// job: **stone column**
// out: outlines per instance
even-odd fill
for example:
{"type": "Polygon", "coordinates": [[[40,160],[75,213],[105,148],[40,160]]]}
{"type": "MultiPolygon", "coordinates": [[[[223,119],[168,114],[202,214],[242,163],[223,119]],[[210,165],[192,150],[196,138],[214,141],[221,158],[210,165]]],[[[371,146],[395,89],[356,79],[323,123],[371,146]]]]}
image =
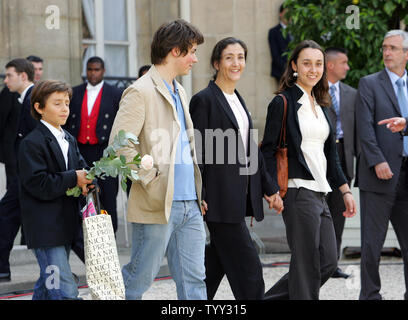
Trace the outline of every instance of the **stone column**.
{"type": "Polygon", "coordinates": [[[2,66],[10,60],[16,58],[24,58],[31,54],[39,56],[44,59],[44,77],[66,81],[74,85],[80,83],[81,47],[82,24],[81,17],[81,0],[38,0],[34,1],[18,0],[2,0],[0,4],[0,41],[2,45],[0,49],[0,62],[2,66]]]}

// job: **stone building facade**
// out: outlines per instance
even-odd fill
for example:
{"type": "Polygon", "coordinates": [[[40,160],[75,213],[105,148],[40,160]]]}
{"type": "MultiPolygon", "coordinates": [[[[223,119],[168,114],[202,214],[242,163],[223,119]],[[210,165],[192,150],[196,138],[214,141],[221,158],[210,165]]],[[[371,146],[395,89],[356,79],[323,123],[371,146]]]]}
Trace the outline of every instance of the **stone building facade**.
{"type": "MultiPolygon", "coordinates": [[[[248,47],[248,55],[246,71],[238,85],[238,89],[244,98],[251,113],[255,128],[258,129],[258,139],[262,139],[268,103],[274,96],[277,85],[276,80],[270,77],[271,60],[267,39],[268,30],[277,24],[279,7],[283,0],[34,0],[0,0],[0,74],[4,73],[4,65],[13,58],[37,55],[44,59],[44,78],[64,80],[74,86],[82,83],[83,63],[86,57],[85,47],[93,47],[93,52],[106,60],[109,76],[136,77],[139,66],[150,64],[150,43],[154,32],[164,22],[179,18],[183,18],[191,22],[201,30],[205,37],[205,43],[199,47],[197,54],[199,61],[194,67],[191,75],[180,79],[190,96],[206,87],[213,74],[210,64],[211,51],[217,41],[228,36],[234,36],[245,41],[248,47]],[[119,29],[122,30],[122,37],[116,37],[119,29]],[[115,58],[115,52],[121,55],[115,58]]],[[[253,230],[264,240],[271,242],[275,250],[287,250],[283,223],[281,217],[267,213],[265,220],[253,230]]],[[[345,233],[343,239],[343,246],[352,245],[359,246],[359,217],[347,220],[345,233]]],[[[4,167],[0,163],[0,197],[5,193],[4,167]]],[[[388,233],[386,246],[397,246],[395,234],[388,233]]],[[[358,201],[357,189],[352,190],[358,201]]],[[[0,76],[0,90],[3,84],[0,76]]]]}
{"type": "MultiPolygon", "coordinates": [[[[182,80],[187,86],[189,93],[193,94],[206,87],[213,74],[209,62],[212,49],[216,42],[226,36],[235,36],[245,41],[248,46],[247,68],[237,88],[245,99],[253,118],[255,127],[260,130],[259,139],[262,136],[267,106],[272,97],[277,84],[269,75],[271,60],[267,40],[268,29],[278,23],[278,10],[282,0],[168,0],[123,0],[127,6],[126,16],[119,23],[127,22],[135,30],[128,32],[128,41],[133,49],[127,53],[130,67],[126,74],[115,74],[115,70],[111,70],[109,76],[120,76],[137,77],[137,67],[150,63],[150,44],[153,33],[163,22],[182,17],[190,21],[202,31],[205,37],[205,42],[198,50],[199,63],[194,67],[191,76],[182,80]]],[[[73,0],[38,0],[34,1],[20,0],[0,0],[0,66],[4,66],[9,60],[18,57],[25,57],[31,54],[38,55],[44,59],[44,77],[63,80],[75,85],[82,82],[84,46],[83,36],[84,20],[83,4],[94,2],[104,6],[115,0],[93,0],[89,1],[73,0]],[[59,12],[55,12],[54,8],[58,8],[59,12]],[[59,17],[59,21],[54,20],[59,17]]],[[[104,25],[109,22],[105,15],[104,25]]],[[[103,8],[99,13],[104,16],[103,8]]],[[[0,75],[5,69],[0,69],[0,75]]]]}

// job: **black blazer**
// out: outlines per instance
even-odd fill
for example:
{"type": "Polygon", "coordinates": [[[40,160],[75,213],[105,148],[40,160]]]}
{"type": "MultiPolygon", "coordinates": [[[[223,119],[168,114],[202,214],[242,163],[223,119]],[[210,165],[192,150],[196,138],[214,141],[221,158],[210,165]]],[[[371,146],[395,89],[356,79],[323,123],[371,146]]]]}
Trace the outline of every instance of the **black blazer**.
{"type": "MultiPolygon", "coordinates": [[[[105,82],[102,89],[102,93],[100,109],[97,124],[96,133],[98,140],[98,144],[102,145],[106,144],[107,146],[114,119],[119,108],[119,104],[123,91],[105,82]]],[[[62,127],[77,139],[80,129],[82,105],[84,95],[87,87],[87,82],[80,85],[73,88],[73,95],[70,104],[70,114],[65,125],[62,127]]]]}
{"type": "Polygon", "coordinates": [[[62,152],[56,139],[45,125],[41,123],[21,142],[19,152],[20,202],[23,227],[28,248],[35,248],[57,246],[71,245],[79,226],[80,221],[79,214],[79,203],[78,198],[65,196],[65,192],[70,188],[75,187],[77,183],[76,171],[87,166],[79,152],[76,141],[70,134],[66,132],[66,138],[69,143],[68,160],[68,171],[66,167],[62,152]]]}
{"type": "Polygon", "coordinates": [[[0,162],[3,162],[7,166],[6,169],[8,175],[15,175],[17,167],[16,162],[15,143],[17,132],[17,128],[21,105],[17,99],[19,94],[10,92],[6,86],[0,93],[0,162]]]}
{"type": "Polygon", "coordinates": [[[38,125],[38,121],[32,117],[31,112],[31,94],[33,87],[33,85],[26,93],[24,100],[22,104],[18,122],[17,131],[17,135],[15,143],[16,149],[16,154],[18,154],[19,145],[24,138],[38,125]]]}
{"type": "MultiPolygon", "coordinates": [[[[297,112],[302,105],[297,101],[303,96],[303,91],[295,85],[283,92],[288,101],[287,110],[287,136],[289,179],[298,178],[308,180],[314,180],[312,175],[301,150],[301,145],[302,139],[297,112]]],[[[263,141],[261,149],[263,153],[269,173],[275,180],[277,176],[276,161],[275,155],[277,146],[278,146],[284,107],[284,103],[282,97],[276,96],[268,106],[268,110],[263,141]]],[[[335,136],[335,132],[329,119],[327,107],[322,107],[323,112],[329,124],[330,129],[330,133],[324,145],[324,151],[327,161],[327,180],[333,190],[348,182],[347,181],[341,167],[337,151],[335,136]]]]}
{"type": "Polygon", "coordinates": [[[288,35],[284,39],[282,32],[282,28],[281,24],[279,24],[269,30],[268,35],[268,41],[271,55],[272,59],[271,68],[271,76],[276,78],[279,81],[285,69],[287,62],[287,56],[282,54],[287,50],[288,45],[290,41],[290,36],[288,35]]]}
{"type": "MultiPolygon", "coordinates": [[[[242,140],[239,135],[239,127],[234,115],[222,91],[214,82],[210,81],[209,86],[192,97],[190,104],[190,112],[194,127],[202,137],[196,136],[196,144],[198,161],[202,176],[203,184],[203,199],[208,203],[208,211],[204,217],[206,221],[228,223],[240,223],[248,215],[254,216],[257,221],[261,221],[263,217],[263,194],[270,195],[277,192],[279,188],[267,173],[262,155],[254,138],[250,132],[248,139],[248,157],[250,155],[249,171],[253,171],[248,175],[241,175],[239,170],[245,170],[245,166],[242,140]],[[217,148],[217,141],[212,132],[208,129],[219,131],[230,137],[229,143],[225,138],[223,148],[217,148]],[[252,212],[247,212],[247,191],[252,205],[252,212]],[[229,156],[233,158],[233,163],[229,164],[229,156]]],[[[248,116],[249,124],[249,129],[253,129],[252,121],[244,101],[237,91],[235,91],[248,116]]]]}

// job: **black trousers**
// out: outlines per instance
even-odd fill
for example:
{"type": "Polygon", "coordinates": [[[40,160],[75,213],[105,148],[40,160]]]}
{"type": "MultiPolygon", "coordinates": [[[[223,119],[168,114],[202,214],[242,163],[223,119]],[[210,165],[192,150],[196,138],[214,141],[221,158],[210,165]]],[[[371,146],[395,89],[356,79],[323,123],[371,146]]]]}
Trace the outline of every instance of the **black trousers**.
{"type": "MultiPolygon", "coordinates": [[[[342,194],[340,190],[336,189],[331,192],[327,195],[327,202],[333,221],[336,238],[337,250],[337,255],[339,260],[341,255],[341,251],[342,237],[343,233],[346,219],[343,215],[343,213],[346,209],[344,204],[344,200],[342,194]]],[[[344,147],[343,140],[342,138],[338,144],[337,142],[337,149],[341,165],[344,173],[346,173],[346,167],[344,155],[344,147]]],[[[349,187],[351,183],[351,179],[347,176],[349,187]]]]}
{"type": "Polygon", "coordinates": [[[331,215],[323,193],[316,192],[303,188],[297,189],[293,188],[289,188],[284,201],[285,208],[282,214],[286,228],[286,233],[289,247],[291,251],[291,258],[289,270],[265,295],[265,300],[318,300],[320,288],[331,276],[337,267],[337,255],[335,234],[331,215]]]}
{"type": "Polygon", "coordinates": [[[21,225],[21,213],[19,201],[19,183],[17,175],[7,175],[7,190],[0,202],[0,273],[10,274],[10,270],[9,259],[15,238],[21,225]]]}
{"type": "Polygon", "coordinates": [[[406,291],[403,298],[408,301],[408,181],[407,177],[408,171],[407,164],[404,164],[401,170],[396,190],[394,193],[390,194],[377,193],[360,190],[361,218],[361,283],[360,300],[377,300],[382,298],[380,294],[381,283],[379,272],[379,266],[381,255],[381,251],[384,244],[389,223],[391,221],[393,227],[400,245],[404,264],[404,271],[406,291]]]}
{"type": "Polygon", "coordinates": [[[262,266],[259,256],[253,243],[244,219],[241,223],[228,223],[206,222],[210,233],[210,244],[205,247],[205,257],[207,296],[209,300],[213,300],[222,278],[226,275],[235,298],[238,300],[254,300],[263,298],[265,289],[263,277],[262,266]]]}
{"type": "MultiPolygon", "coordinates": [[[[101,189],[100,194],[100,199],[101,205],[108,213],[111,217],[113,226],[115,233],[117,230],[118,225],[117,210],[117,206],[118,182],[118,178],[113,178],[109,177],[104,180],[102,179],[98,179],[98,183],[101,189]]],[[[81,154],[89,166],[92,166],[93,162],[98,161],[103,156],[103,152],[107,145],[93,145],[77,143],[81,154]]]]}

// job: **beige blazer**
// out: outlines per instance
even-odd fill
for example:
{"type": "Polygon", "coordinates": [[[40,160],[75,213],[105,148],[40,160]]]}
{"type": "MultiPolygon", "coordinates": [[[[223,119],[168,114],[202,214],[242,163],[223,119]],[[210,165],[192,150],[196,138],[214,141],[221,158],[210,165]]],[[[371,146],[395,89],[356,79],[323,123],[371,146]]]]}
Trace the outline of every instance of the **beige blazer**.
{"type": "MultiPolygon", "coordinates": [[[[115,135],[121,130],[135,134],[139,140],[138,145],[122,149],[119,153],[127,158],[130,162],[139,152],[141,156],[149,154],[154,158],[154,168],[150,170],[138,169],[139,180],[133,181],[128,201],[127,218],[129,222],[149,224],[164,224],[168,223],[172,205],[174,192],[174,167],[178,141],[180,134],[180,124],[173,99],[156,68],[152,66],[146,75],[140,78],[124,91],[112,129],[109,143],[111,144],[115,135]]],[[[191,155],[194,163],[194,171],[196,191],[199,205],[201,201],[202,180],[196,157],[193,124],[189,112],[186,94],[183,87],[177,82],[180,97],[184,110],[187,133],[189,138],[191,155]]]]}

